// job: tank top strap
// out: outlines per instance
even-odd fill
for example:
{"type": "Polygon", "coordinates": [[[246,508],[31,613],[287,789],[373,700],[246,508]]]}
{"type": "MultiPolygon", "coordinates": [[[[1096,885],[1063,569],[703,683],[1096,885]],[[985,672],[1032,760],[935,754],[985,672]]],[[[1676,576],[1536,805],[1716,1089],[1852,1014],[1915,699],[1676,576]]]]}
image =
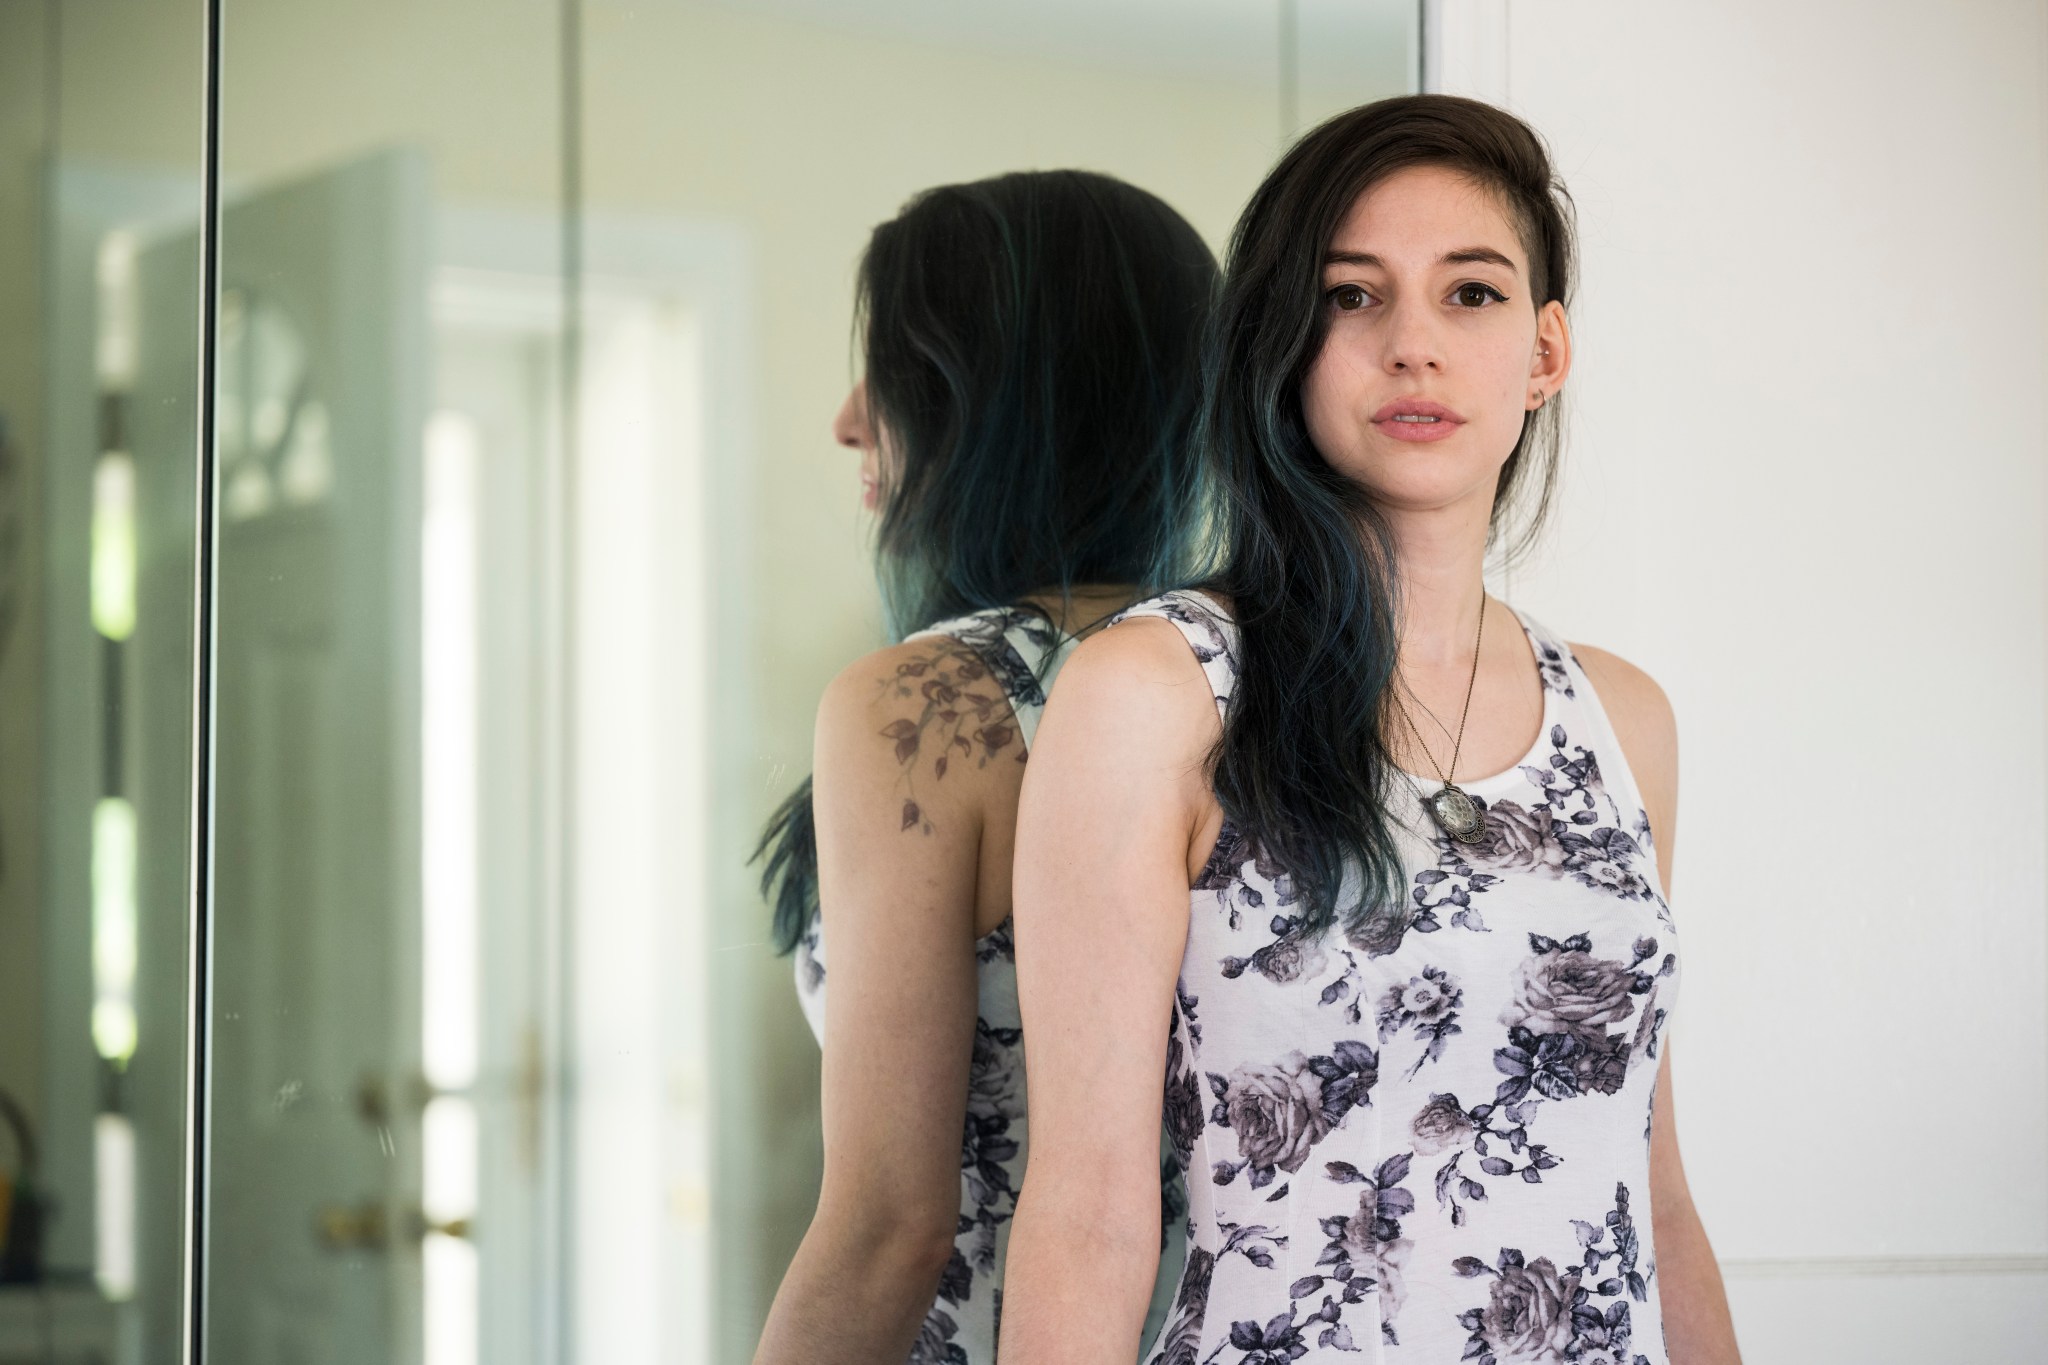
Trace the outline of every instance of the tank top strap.
{"type": "Polygon", "coordinates": [[[1053,679],[1076,643],[1042,615],[1017,607],[994,607],[942,620],[905,638],[945,636],[965,645],[980,658],[1007,696],[1027,752],[1031,746],[1053,679]]]}
{"type": "Polygon", "coordinates": [[[1137,603],[1111,618],[1110,626],[1135,617],[1157,617],[1169,621],[1181,632],[1209,681],[1220,715],[1227,714],[1229,700],[1233,694],[1239,666],[1239,634],[1235,621],[1214,597],[1195,589],[1175,589],[1137,603]]]}
{"type": "Polygon", "coordinates": [[[1514,608],[1534,648],[1550,714],[1559,718],[1571,743],[1584,746],[1597,756],[1598,778],[1611,804],[1609,816],[1643,847],[1654,870],[1655,852],[1642,793],[1600,695],[1576,654],[1562,636],[1522,609],[1514,608]]]}

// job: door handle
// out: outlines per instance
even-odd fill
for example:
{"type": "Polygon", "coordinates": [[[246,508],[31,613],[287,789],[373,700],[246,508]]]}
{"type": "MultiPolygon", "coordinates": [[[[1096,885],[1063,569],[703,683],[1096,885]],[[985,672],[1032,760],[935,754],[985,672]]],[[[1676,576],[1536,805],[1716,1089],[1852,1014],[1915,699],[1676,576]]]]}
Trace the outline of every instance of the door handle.
{"type": "Polygon", "coordinates": [[[414,1233],[416,1240],[424,1240],[428,1235],[437,1234],[463,1240],[472,1240],[472,1220],[468,1217],[458,1217],[445,1220],[434,1220],[417,1211],[414,1216],[414,1233]]]}
{"type": "Polygon", "coordinates": [[[336,1204],[321,1206],[315,1216],[317,1238],[322,1246],[332,1251],[384,1251],[388,1249],[388,1221],[382,1204],[367,1201],[354,1206],[336,1204]]]}
{"type": "MultiPolygon", "coordinates": [[[[389,1222],[383,1204],[366,1201],[357,1205],[325,1205],[316,1212],[317,1235],[322,1247],[336,1251],[384,1251],[390,1249],[389,1222]]],[[[467,1216],[440,1220],[430,1218],[416,1207],[407,1220],[411,1240],[418,1242],[434,1234],[465,1240],[473,1240],[473,1220],[467,1216]]]]}

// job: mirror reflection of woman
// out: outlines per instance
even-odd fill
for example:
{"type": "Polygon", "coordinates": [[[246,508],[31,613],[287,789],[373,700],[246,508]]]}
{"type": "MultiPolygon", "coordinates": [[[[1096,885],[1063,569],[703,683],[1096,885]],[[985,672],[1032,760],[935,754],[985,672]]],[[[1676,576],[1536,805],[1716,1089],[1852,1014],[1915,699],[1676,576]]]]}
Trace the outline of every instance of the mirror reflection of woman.
{"type": "MultiPolygon", "coordinates": [[[[1128,1361],[1153,1287],[1154,1154],[1161,1123],[1189,1176],[1188,1252],[1170,1318],[1145,1350],[1162,1365],[1307,1359],[1593,1365],[1725,1365],[1738,1359],[1722,1285],[1679,1158],[1672,1101],[1672,1046],[1682,939],[1668,903],[1677,790],[1675,721],[1663,692],[1645,672],[1486,595],[1481,566],[1520,504],[1540,524],[1559,442],[1554,403],[1570,372],[1574,238],[1569,203],[1537,135],[1512,115],[1476,101],[1424,94],[1370,104],[1324,123],[1290,150],[1244,211],[1227,265],[1200,438],[1224,485],[1218,561],[1201,586],[1151,598],[1076,648],[1047,709],[1020,805],[1015,908],[1035,1139],[1011,1248],[1002,1356],[1007,1365],[1128,1361]]],[[[1632,565],[1593,566],[1627,591],[1632,565]]]]}
{"type": "MultiPolygon", "coordinates": [[[[865,372],[832,426],[838,441],[859,453],[866,503],[878,513],[877,567],[895,643],[851,664],[831,682],[818,710],[813,776],[780,811],[763,840],[780,948],[794,952],[800,1000],[821,1041],[825,1171],[817,1211],[774,1301],[755,1360],[778,1365],[904,1361],[981,1365],[993,1362],[1007,1237],[1026,1155],[1025,1083],[1010,920],[1011,844],[1018,792],[1046,689],[1075,642],[1136,598],[1184,574],[1196,495],[1186,445],[1199,390],[1198,339],[1218,280],[1215,261],[1196,231],[1160,199],[1108,176],[1065,171],[1014,174],[926,191],[875,232],[860,265],[857,308],[865,372]]],[[[1178,1231],[1155,1140],[1151,1182],[1155,1265],[1167,1230],[1178,1231]]]]}

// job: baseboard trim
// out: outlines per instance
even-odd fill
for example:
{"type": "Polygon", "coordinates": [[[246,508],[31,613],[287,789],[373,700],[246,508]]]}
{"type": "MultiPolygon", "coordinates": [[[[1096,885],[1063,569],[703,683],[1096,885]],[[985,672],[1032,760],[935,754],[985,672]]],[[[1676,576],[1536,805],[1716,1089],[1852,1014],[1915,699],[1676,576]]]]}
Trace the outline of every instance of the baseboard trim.
{"type": "Polygon", "coordinates": [[[1719,1262],[1725,1278],[1742,1280],[1799,1277],[1937,1276],[1956,1275],[2048,1275],[2048,1255],[1949,1255],[1922,1257],[1832,1257],[1734,1258],[1719,1262]]]}

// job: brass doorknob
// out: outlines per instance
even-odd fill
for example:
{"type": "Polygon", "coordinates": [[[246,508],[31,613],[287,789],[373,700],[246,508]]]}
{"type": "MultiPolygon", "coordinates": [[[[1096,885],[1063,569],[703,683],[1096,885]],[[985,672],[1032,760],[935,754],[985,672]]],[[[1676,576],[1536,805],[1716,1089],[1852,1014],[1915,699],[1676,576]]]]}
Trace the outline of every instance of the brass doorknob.
{"type": "Polygon", "coordinates": [[[415,1239],[422,1240],[432,1233],[468,1241],[472,1235],[472,1220],[468,1217],[460,1217],[439,1221],[428,1218],[422,1213],[416,1212],[414,1216],[415,1239]]]}
{"type": "Polygon", "coordinates": [[[318,1239],[323,1246],[331,1250],[382,1251],[388,1248],[388,1231],[386,1214],[381,1203],[367,1201],[356,1206],[326,1205],[317,1210],[315,1218],[318,1239]]]}
{"type": "MultiPolygon", "coordinates": [[[[330,1250],[383,1251],[389,1247],[389,1222],[382,1204],[367,1201],[356,1206],[327,1205],[316,1212],[317,1236],[322,1245],[330,1250]]],[[[467,1216],[435,1221],[416,1208],[407,1221],[412,1239],[421,1242],[429,1235],[436,1234],[467,1240],[473,1236],[473,1220],[467,1216]]]]}

